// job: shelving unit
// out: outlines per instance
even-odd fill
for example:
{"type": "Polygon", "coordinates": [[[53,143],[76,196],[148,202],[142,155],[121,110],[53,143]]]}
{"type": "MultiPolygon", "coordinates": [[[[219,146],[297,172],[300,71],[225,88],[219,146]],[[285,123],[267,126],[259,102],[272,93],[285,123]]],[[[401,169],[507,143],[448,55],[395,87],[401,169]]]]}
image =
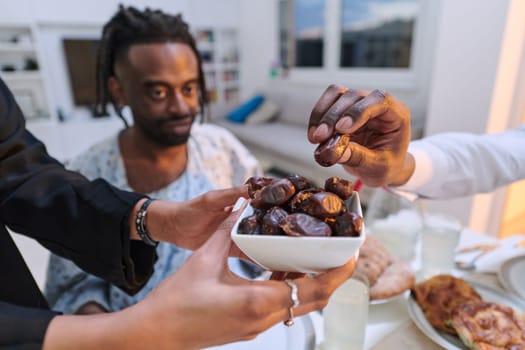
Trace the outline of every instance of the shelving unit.
{"type": "Polygon", "coordinates": [[[239,57],[238,36],[237,29],[231,28],[199,28],[194,33],[197,44],[203,63],[203,68],[208,90],[208,96],[210,97],[212,118],[218,117],[222,116],[237,105],[239,101],[239,57]]]}
{"type": "Polygon", "coordinates": [[[30,25],[20,24],[0,23],[0,76],[11,90],[14,95],[28,122],[37,121],[51,120],[51,114],[49,108],[44,79],[42,72],[41,61],[38,56],[37,42],[34,28],[30,25]]]}

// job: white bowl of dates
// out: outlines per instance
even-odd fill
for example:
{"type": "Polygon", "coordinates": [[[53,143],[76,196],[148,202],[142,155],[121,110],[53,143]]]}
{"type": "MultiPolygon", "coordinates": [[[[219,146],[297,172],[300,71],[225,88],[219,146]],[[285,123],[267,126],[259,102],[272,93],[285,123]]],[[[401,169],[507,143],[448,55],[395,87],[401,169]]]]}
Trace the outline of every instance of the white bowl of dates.
{"type": "Polygon", "coordinates": [[[290,175],[281,179],[262,177],[252,177],[247,182],[251,199],[233,227],[231,234],[232,239],[241,250],[256,263],[269,270],[274,271],[313,273],[320,272],[345,264],[358,250],[365,238],[363,216],[358,193],[353,191],[353,187],[350,181],[336,177],[327,179],[323,188],[312,186],[304,177],[297,175],[290,175]]]}

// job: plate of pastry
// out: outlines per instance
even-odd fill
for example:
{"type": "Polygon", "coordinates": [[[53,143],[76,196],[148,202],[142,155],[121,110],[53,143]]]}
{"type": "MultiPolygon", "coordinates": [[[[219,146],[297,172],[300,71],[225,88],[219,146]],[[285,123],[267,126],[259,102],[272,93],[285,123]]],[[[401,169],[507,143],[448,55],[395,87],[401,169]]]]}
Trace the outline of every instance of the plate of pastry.
{"type": "Polygon", "coordinates": [[[473,281],[460,278],[450,275],[438,275],[414,285],[408,300],[408,309],[410,317],[419,329],[437,344],[447,349],[455,350],[488,348],[499,349],[524,349],[525,339],[525,324],[523,311],[525,307],[525,302],[515,296],[498,289],[473,281]]]}

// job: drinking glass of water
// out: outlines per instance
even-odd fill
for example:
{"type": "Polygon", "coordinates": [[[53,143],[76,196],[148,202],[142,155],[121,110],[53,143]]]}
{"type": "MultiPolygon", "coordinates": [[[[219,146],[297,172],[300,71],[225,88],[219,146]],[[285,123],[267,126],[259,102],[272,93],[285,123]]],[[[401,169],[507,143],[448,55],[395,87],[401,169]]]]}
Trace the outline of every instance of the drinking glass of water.
{"type": "Polygon", "coordinates": [[[421,235],[421,265],[422,267],[421,276],[424,280],[439,274],[447,274],[451,273],[454,267],[455,250],[459,242],[462,225],[456,218],[443,214],[429,213],[425,215],[421,235]]]}
{"type": "Polygon", "coordinates": [[[322,350],[362,350],[364,346],[365,337],[368,318],[369,296],[369,282],[365,275],[354,273],[354,275],[337,289],[332,295],[327,306],[323,309],[324,329],[324,340],[322,344],[322,350]]]}
{"type": "Polygon", "coordinates": [[[367,230],[367,234],[374,236],[383,244],[388,251],[393,256],[410,264],[415,260],[416,254],[416,248],[419,242],[419,233],[421,232],[422,220],[419,208],[415,203],[405,198],[398,194],[382,189],[376,189],[372,195],[364,217],[367,230]]]}

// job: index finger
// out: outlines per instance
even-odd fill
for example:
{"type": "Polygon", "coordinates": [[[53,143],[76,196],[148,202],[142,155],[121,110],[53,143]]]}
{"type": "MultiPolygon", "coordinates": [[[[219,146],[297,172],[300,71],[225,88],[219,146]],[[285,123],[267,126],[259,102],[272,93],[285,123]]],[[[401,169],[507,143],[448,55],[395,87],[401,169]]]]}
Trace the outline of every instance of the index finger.
{"type": "Polygon", "coordinates": [[[214,190],[207,192],[200,196],[195,199],[202,202],[205,207],[215,211],[218,210],[222,210],[235,204],[235,203],[240,197],[245,198],[249,198],[248,193],[248,185],[239,186],[226,189],[214,190]]]}
{"type": "Polygon", "coordinates": [[[319,143],[312,135],[321,123],[322,119],[325,114],[340,96],[345,93],[348,89],[345,87],[333,84],[325,90],[319,99],[314,106],[311,113],[308,125],[308,138],[310,142],[315,143],[319,143]]]}
{"type": "Polygon", "coordinates": [[[232,228],[239,217],[242,213],[248,202],[246,201],[241,203],[237,203],[237,208],[231,211],[226,219],[221,222],[211,237],[197,250],[201,252],[206,252],[206,254],[215,255],[219,255],[227,257],[233,243],[229,236],[232,228]]]}
{"type": "Polygon", "coordinates": [[[343,134],[349,134],[359,129],[371,119],[379,116],[386,112],[390,107],[390,101],[391,97],[390,94],[382,90],[376,89],[367,96],[358,101],[345,111],[343,118],[338,120],[335,126],[336,131],[343,134]]]}
{"type": "Polygon", "coordinates": [[[325,141],[332,136],[334,133],[335,126],[341,118],[345,116],[345,112],[355,104],[366,96],[367,92],[365,91],[350,89],[339,87],[339,95],[334,99],[335,89],[326,92],[321,98],[314,108],[311,122],[317,122],[317,128],[313,124],[309,129],[308,137],[311,143],[320,143],[325,141]]]}

